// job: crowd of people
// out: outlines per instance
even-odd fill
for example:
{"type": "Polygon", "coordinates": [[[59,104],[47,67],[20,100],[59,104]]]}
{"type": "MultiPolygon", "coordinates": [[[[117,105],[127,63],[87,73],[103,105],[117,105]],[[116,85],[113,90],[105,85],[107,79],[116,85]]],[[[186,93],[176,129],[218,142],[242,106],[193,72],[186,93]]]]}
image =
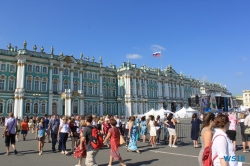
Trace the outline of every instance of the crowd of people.
{"type": "MultiPolygon", "coordinates": [[[[79,160],[77,166],[82,165],[82,159],[85,158],[85,166],[97,166],[95,158],[104,145],[110,148],[110,153],[109,166],[112,165],[113,160],[118,160],[122,166],[126,165],[123,161],[119,152],[119,147],[124,144],[127,148],[127,152],[135,152],[141,154],[136,143],[141,139],[144,144],[147,140],[146,135],[149,133],[148,145],[155,147],[160,143],[160,138],[163,127],[165,128],[164,141],[168,140],[168,146],[172,148],[177,148],[177,138],[176,126],[178,122],[172,113],[165,115],[163,121],[160,116],[155,117],[152,115],[147,118],[145,117],[130,116],[127,121],[122,121],[117,115],[113,116],[108,115],[100,117],[94,115],[80,116],[82,115],[68,116],[64,116],[60,117],[57,115],[38,117],[25,117],[21,120],[14,117],[13,113],[9,113],[9,117],[5,119],[3,134],[2,136],[5,137],[6,155],[9,155],[9,148],[11,144],[16,155],[17,153],[15,143],[19,141],[20,133],[24,142],[28,133],[34,133],[34,138],[38,140],[38,155],[42,155],[45,141],[51,143],[51,149],[53,153],[59,152],[63,155],[72,155],[79,160]],[[71,146],[70,151],[67,151],[66,144],[69,137],[71,141],[71,146]],[[57,149],[55,148],[58,142],[57,149]]],[[[234,166],[236,162],[226,162],[223,156],[235,156],[235,152],[237,148],[236,143],[236,124],[240,124],[241,130],[243,152],[247,153],[246,144],[248,137],[245,133],[246,126],[250,126],[250,115],[246,117],[247,116],[243,113],[237,118],[234,113],[224,114],[219,114],[207,113],[199,117],[194,112],[191,122],[191,136],[194,148],[200,148],[198,142],[199,137],[202,145],[199,155],[199,164],[204,166],[204,154],[210,146],[213,158],[213,165],[225,165],[234,166]],[[200,130],[200,124],[202,124],[202,128],[200,130]]],[[[247,146],[250,147],[250,141],[247,146]]]]}

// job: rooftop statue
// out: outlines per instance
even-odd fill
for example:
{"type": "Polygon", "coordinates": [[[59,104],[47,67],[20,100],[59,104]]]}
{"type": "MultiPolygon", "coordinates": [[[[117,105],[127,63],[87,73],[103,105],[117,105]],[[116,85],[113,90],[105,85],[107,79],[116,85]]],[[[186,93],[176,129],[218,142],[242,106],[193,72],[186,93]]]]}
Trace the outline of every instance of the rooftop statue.
{"type": "Polygon", "coordinates": [[[92,58],[92,62],[96,61],[95,60],[94,55],[92,58]]]}
{"type": "Polygon", "coordinates": [[[41,52],[44,52],[44,47],[43,46],[40,48],[41,52]]]}
{"type": "Polygon", "coordinates": [[[86,60],[89,61],[89,56],[88,57],[87,55],[86,60]]]}
{"type": "Polygon", "coordinates": [[[8,50],[11,50],[12,47],[10,42],[7,46],[8,50]]]}
{"type": "Polygon", "coordinates": [[[24,49],[26,49],[27,45],[26,39],[23,44],[24,45],[24,49]]]}
{"type": "Polygon", "coordinates": [[[33,49],[36,53],[37,48],[36,44],[35,46],[34,44],[33,49]]]}
{"type": "Polygon", "coordinates": [[[83,53],[80,53],[80,59],[82,60],[83,57],[83,53]]]}
{"type": "Polygon", "coordinates": [[[16,45],[14,48],[15,53],[16,51],[17,53],[18,48],[16,45]]]}
{"type": "Polygon", "coordinates": [[[59,56],[62,57],[64,56],[62,51],[59,56]]]}
{"type": "Polygon", "coordinates": [[[52,45],[51,50],[51,55],[54,55],[54,47],[52,45]]]}

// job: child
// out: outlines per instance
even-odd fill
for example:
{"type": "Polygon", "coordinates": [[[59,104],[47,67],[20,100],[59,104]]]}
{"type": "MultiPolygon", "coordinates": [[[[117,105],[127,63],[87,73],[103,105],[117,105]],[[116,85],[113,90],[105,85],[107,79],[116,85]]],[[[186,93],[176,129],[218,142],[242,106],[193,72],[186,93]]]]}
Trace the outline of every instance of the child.
{"type": "Polygon", "coordinates": [[[24,121],[21,123],[21,134],[23,134],[23,139],[25,142],[27,134],[29,129],[28,122],[28,121],[26,118],[22,120],[24,121]]]}
{"type": "Polygon", "coordinates": [[[18,119],[17,122],[17,127],[16,136],[16,140],[18,143],[18,139],[20,131],[20,119],[18,119]]]}
{"type": "Polygon", "coordinates": [[[80,131],[80,143],[75,152],[74,151],[74,156],[75,158],[79,158],[79,160],[78,165],[75,166],[81,166],[82,162],[82,159],[85,158],[86,158],[86,141],[82,141],[83,137],[82,139],[82,135],[84,128],[85,126],[86,128],[86,124],[84,120],[83,119],[80,123],[80,125],[82,129],[80,131]]]}
{"type": "Polygon", "coordinates": [[[45,127],[44,118],[42,117],[40,117],[38,121],[39,122],[37,127],[37,131],[38,147],[39,155],[42,155],[44,143],[45,137],[45,130],[46,132],[45,127]]]}

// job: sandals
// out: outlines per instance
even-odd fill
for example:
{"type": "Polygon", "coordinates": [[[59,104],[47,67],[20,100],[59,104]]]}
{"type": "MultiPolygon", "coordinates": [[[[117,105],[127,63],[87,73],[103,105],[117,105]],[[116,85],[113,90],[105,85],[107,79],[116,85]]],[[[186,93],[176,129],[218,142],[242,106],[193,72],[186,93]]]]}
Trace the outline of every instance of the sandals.
{"type": "Polygon", "coordinates": [[[64,154],[66,153],[62,151],[61,154],[65,155],[64,154]]]}
{"type": "Polygon", "coordinates": [[[138,154],[140,154],[140,151],[138,150],[135,152],[138,154]]]}
{"type": "Polygon", "coordinates": [[[133,152],[131,150],[127,149],[127,152],[133,152]]]}

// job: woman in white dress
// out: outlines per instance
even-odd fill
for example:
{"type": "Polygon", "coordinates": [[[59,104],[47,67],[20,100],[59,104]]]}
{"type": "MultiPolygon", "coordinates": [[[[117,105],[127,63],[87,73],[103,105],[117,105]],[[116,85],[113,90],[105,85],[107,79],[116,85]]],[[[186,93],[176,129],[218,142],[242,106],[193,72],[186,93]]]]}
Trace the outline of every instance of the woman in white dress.
{"type": "Polygon", "coordinates": [[[149,124],[150,130],[150,138],[152,146],[152,147],[156,147],[156,121],[154,120],[154,116],[151,115],[149,118],[150,118],[149,124]]]}

